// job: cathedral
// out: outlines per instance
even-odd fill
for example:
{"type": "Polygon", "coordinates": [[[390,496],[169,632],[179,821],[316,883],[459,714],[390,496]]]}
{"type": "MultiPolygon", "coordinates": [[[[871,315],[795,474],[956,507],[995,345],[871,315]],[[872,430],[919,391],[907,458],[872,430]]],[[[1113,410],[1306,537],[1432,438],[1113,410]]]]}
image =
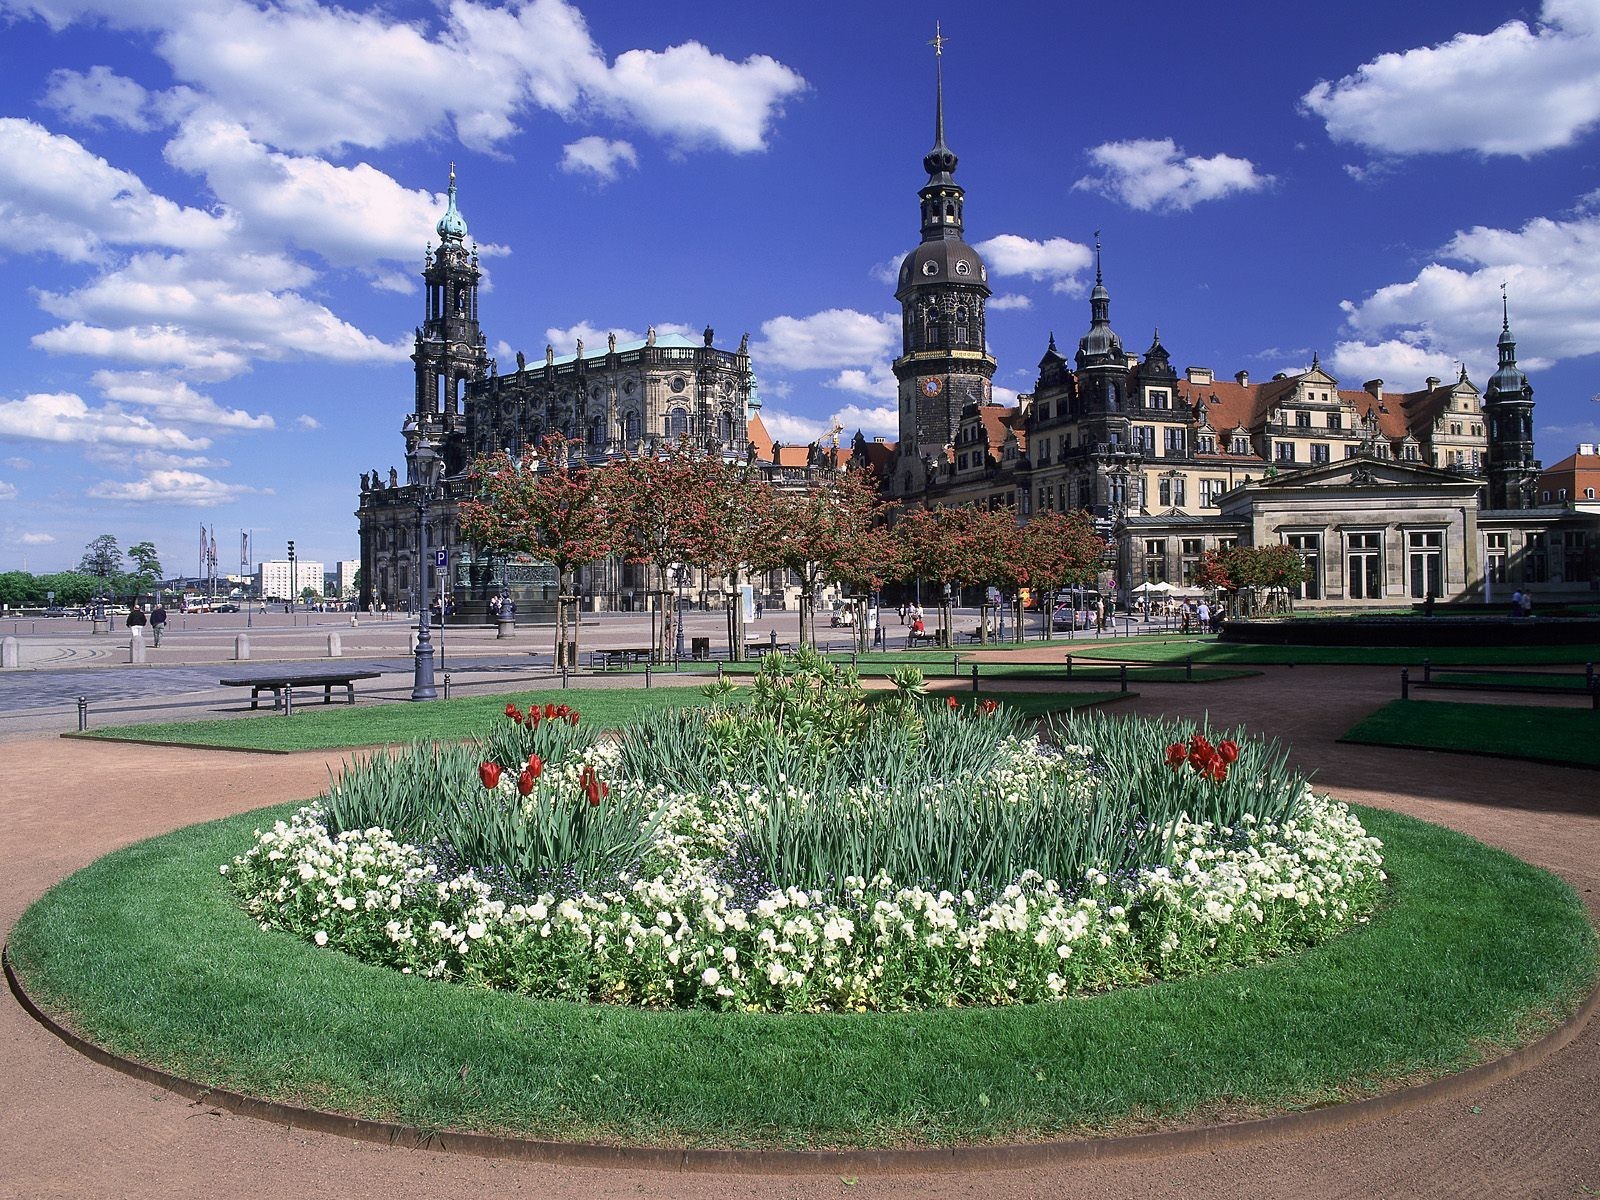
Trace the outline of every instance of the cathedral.
{"type": "MultiPolygon", "coordinates": [[[[921,239],[899,264],[895,295],[902,313],[902,347],[892,366],[898,389],[898,440],[855,438],[850,447],[776,445],[763,427],[746,334],[735,349],[718,348],[709,327],[700,340],[663,333],[558,355],[553,347],[501,374],[478,322],[479,269],[451,172],[447,207],[423,266],[425,316],[414,337],[415,394],[401,431],[407,459],[423,437],[440,448],[445,476],[419,547],[414,481],[363,473],[359,509],[363,605],[406,606],[439,548],[449,552],[445,587],[462,619],[482,618],[491,591],[512,591],[520,614],[535,619],[554,604],[554,571],[546,563],[491,560],[459,542],[454,507],[471,461],[486,454],[521,456],[552,431],[582,442],[593,465],[684,441],[701,452],[748,463],[782,486],[806,487],[835,470],[870,470],[895,505],[973,504],[1013,510],[1022,522],[1036,512],[1085,510],[1109,543],[1101,589],[1127,600],[1146,584],[1189,585],[1207,550],[1286,543],[1301,552],[1309,570],[1294,599],[1319,606],[1360,608],[1438,599],[1494,599],[1496,587],[1585,593],[1595,584],[1600,527],[1593,514],[1536,502],[1532,387],[1519,366],[1508,308],[1503,308],[1497,370],[1481,392],[1462,367],[1455,380],[1425,379],[1413,390],[1391,391],[1380,378],[1345,387],[1314,358],[1309,370],[1254,382],[1244,370],[1222,379],[1206,366],[1175,367],[1158,330],[1142,354],[1130,353],[1115,329],[1098,234],[1087,324],[1070,359],[1049,335],[1033,388],[1010,407],[992,400],[996,363],[987,341],[988,266],[966,239],[965,195],[946,136],[941,59],[937,60],[934,143],[921,162],[928,179],[918,192],[921,239]]],[[[613,559],[584,567],[577,588],[590,609],[642,609],[650,586],[641,568],[613,559]]],[[[774,577],[757,584],[768,607],[792,606],[798,581],[774,577]]],[[[696,578],[697,597],[721,600],[721,580],[696,578]]]]}

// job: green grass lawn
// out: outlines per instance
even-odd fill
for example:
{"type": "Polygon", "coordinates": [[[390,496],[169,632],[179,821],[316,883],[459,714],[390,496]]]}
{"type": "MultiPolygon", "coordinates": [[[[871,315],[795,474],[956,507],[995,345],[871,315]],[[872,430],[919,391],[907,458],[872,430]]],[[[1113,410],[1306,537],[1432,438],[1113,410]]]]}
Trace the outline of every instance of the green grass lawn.
{"type": "MultiPolygon", "coordinates": [[[[248,717],[112,727],[75,736],[268,752],[288,752],[348,748],[424,740],[457,740],[483,733],[510,700],[522,706],[565,702],[578,710],[583,720],[604,728],[618,728],[646,712],[706,703],[698,687],[619,689],[580,689],[531,691],[434,701],[420,704],[398,703],[366,706],[318,705],[296,710],[292,717],[264,714],[248,717]]],[[[1120,691],[1013,693],[984,688],[976,698],[994,698],[1028,715],[1042,715],[1122,698],[1120,691]]],[[[958,698],[967,703],[973,694],[963,691],[958,698]]]]}
{"type": "MultiPolygon", "coordinates": [[[[1013,662],[990,660],[976,662],[962,654],[958,663],[954,653],[920,651],[880,653],[857,656],[856,665],[861,678],[887,678],[908,666],[916,667],[928,679],[960,678],[970,680],[973,666],[978,666],[980,679],[1018,679],[1067,680],[1065,661],[1069,653],[1075,658],[1071,681],[1114,681],[1120,678],[1117,666],[1085,666],[1069,643],[1057,643],[1061,654],[1060,661],[1048,663],[1013,662]]],[[[1195,667],[1191,674],[1181,665],[1169,668],[1161,666],[1139,667],[1131,676],[1141,682],[1211,682],[1254,676],[1258,670],[1222,667],[1195,667]]],[[[731,677],[752,675],[760,671],[759,661],[721,663],[723,673],[731,677]]],[[[713,674],[717,665],[699,662],[683,664],[683,670],[713,674]]],[[[851,656],[829,655],[831,661],[848,663],[851,656]]],[[[629,667],[629,673],[642,673],[643,667],[629,667]]],[[[1029,648],[1037,651],[1040,643],[1029,648]]]]}
{"type": "Polygon", "coordinates": [[[1425,657],[1436,666],[1474,665],[1491,666],[1548,665],[1579,665],[1600,659],[1600,645],[1501,647],[1496,646],[1440,647],[1394,646],[1358,647],[1314,646],[1265,646],[1190,640],[1159,642],[1118,640],[1074,649],[1074,658],[1107,658],[1150,663],[1180,662],[1192,655],[1197,664],[1218,665],[1228,664],[1369,665],[1419,666],[1425,657]]]}
{"type": "Polygon", "coordinates": [[[1580,902],[1560,879],[1453,832],[1379,810],[1360,813],[1383,843],[1393,894],[1371,922],[1321,947],[1247,969],[1047,1004],[890,1014],[791,1015],[665,1011],[543,1001],[402,976],[258,927],[238,909],[217,867],[248,846],[252,830],[292,811],[282,806],[190,828],[113,853],[61,883],[21,916],[10,941],[17,970],[36,1000],[99,1045],[210,1085],[423,1127],[672,1145],[815,1147],[933,1145],[1115,1131],[1198,1117],[1323,1104],[1460,1069],[1535,1038],[1572,1012],[1594,980],[1595,938],[1580,902]]]}
{"type": "Polygon", "coordinates": [[[1493,672],[1449,671],[1434,670],[1431,681],[1437,685],[1466,685],[1470,686],[1531,687],[1569,690],[1580,693],[1587,691],[1585,675],[1581,672],[1537,672],[1497,671],[1493,672]]]}
{"type": "Polygon", "coordinates": [[[1438,701],[1397,700],[1384,705],[1346,733],[1340,741],[1356,743],[1491,755],[1573,766],[1600,768],[1600,713],[1587,708],[1481,704],[1438,701]]]}

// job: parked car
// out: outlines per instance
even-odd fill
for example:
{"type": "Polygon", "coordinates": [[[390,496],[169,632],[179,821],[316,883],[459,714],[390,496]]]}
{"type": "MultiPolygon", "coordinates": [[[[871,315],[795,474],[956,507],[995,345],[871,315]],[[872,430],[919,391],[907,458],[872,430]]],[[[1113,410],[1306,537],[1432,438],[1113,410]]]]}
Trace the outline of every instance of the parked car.
{"type": "Polygon", "coordinates": [[[1052,629],[1057,630],[1084,629],[1093,628],[1095,624],[1095,613],[1092,606],[1085,608],[1075,608],[1069,604],[1059,604],[1052,613],[1052,629]]]}

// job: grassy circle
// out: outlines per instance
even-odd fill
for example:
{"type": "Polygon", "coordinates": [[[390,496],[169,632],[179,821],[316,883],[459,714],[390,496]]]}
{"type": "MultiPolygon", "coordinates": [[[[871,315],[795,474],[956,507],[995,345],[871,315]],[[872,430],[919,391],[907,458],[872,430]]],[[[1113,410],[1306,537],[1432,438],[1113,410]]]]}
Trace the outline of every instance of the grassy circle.
{"type": "Polygon", "coordinates": [[[1300,1108],[1380,1090],[1395,1081],[1448,1073],[1530,1040],[1572,1012],[1595,979],[1595,937],[1579,900],[1559,878],[1454,832],[1381,810],[1358,810],[1371,832],[1383,839],[1393,896],[1368,925],[1311,951],[1245,970],[1050,1004],[898,1014],[728,1014],[539,1001],[403,976],[260,928],[242,914],[216,868],[249,845],[251,830],[294,811],[290,804],[181,830],[110,854],[57,886],[25,912],[11,935],[16,970],[38,1003],[105,1048],[213,1086],[422,1127],[659,1145],[804,1147],[932,1145],[1102,1132],[1227,1110],[1300,1108]]]}

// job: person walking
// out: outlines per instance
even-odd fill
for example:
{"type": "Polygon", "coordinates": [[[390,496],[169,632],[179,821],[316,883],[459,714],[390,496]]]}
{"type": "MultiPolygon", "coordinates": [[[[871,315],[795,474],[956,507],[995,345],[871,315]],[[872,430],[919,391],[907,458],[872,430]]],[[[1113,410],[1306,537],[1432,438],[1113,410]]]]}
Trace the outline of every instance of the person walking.
{"type": "Polygon", "coordinates": [[[136,636],[143,637],[143,629],[147,622],[147,617],[140,602],[135,600],[126,618],[126,626],[136,636]]]}
{"type": "Polygon", "coordinates": [[[1520,595],[1520,607],[1522,616],[1531,618],[1533,603],[1533,598],[1531,589],[1524,589],[1520,595]]]}
{"type": "Polygon", "coordinates": [[[1207,601],[1202,599],[1199,603],[1197,613],[1198,632],[1203,633],[1209,631],[1211,623],[1211,610],[1207,601]]]}
{"type": "Polygon", "coordinates": [[[1524,611],[1523,604],[1523,592],[1519,589],[1513,592],[1510,603],[1510,616],[1517,617],[1522,615],[1524,611]]]}
{"type": "Polygon", "coordinates": [[[153,635],[154,644],[157,648],[161,645],[163,633],[168,617],[167,611],[159,598],[149,616],[149,622],[153,635]]]}

